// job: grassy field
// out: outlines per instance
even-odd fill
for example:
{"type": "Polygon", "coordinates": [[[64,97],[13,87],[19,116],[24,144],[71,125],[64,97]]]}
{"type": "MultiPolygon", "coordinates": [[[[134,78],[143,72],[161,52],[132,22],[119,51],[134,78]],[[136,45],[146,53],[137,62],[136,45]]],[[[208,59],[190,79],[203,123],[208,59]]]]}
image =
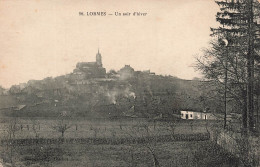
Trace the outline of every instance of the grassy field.
{"type": "MultiPolygon", "coordinates": [[[[149,146],[144,144],[144,145],[135,144],[129,145],[95,145],[73,144],[61,144],[57,145],[46,145],[18,146],[13,149],[13,157],[12,161],[14,166],[26,167],[24,166],[33,167],[45,166],[66,167],[76,166],[79,167],[100,167],[115,166],[113,167],[131,166],[150,167],[154,166],[154,159],[152,153],[148,148],[149,146]]],[[[206,166],[236,166],[237,160],[219,148],[208,141],[204,141],[200,142],[180,142],[158,143],[156,145],[150,146],[159,163],[160,166],[167,167],[175,167],[206,166]]]]}
{"type": "Polygon", "coordinates": [[[113,120],[97,119],[93,120],[87,119],[73,119],[69,120],[49,119],[32,119],[28,118],[12,119],[10,117],[10,120],[6,119],[1,120],[0,129],[0,134],[2,138],[7,138],[10,134],[10,126],[15,126],[15,129],[13,129],[14,135],[13,137],[17,139],[22,138],[35,138],[37,133],[37,137],[44,138],[57,138],[61,137],[61,133],[54,127],[65,125],[69,128],[65,131],[64,136],[66,138],[77,138],[100,137],[127,137],[130,135],[134,135],[138,136],[146,134],[146,136],[148,131],[150,135],[166,135],[174,133],[175,134],[185,134],[202,133],[206,133],[206,122],[204,121],[166,121],[157,121],[155,122],[144,119],[131,119],[113,120]]]}
{"type": "MultiPolygon", "coordinates": [[[[22,167],[36,167],[43,166],[68,167],[72,166],[85,167],[101,167],[114,166],[112,167],[131,166],[150,167],[155,166],[155,162],[162,167],[167,167],[212,166],[236,166],[237,160],[209,141],[166,141],[160,142],[156,141],[145,142],[141,144],[134,143],[114,144],[103,143],[95,144],[66,143],[50,144],[36,144],[18,145],[12,144],[2,145],[0,149],[1,157],[5,163],[15,166],[22,167]]],[[[93,120],[80,118],[71,120],[47,119],[41,119],[33,120],[29,118],[11,119],[6,119],[2,119],[0,124],[1,130],[1,139],[6,139],[10,138],[15,139],[36,139],[36,132],[40,138],[50,138],[57,139],[61,137],[61,133],[54,129],[53,127],[61,124],[69,126],[68,130],[64,134],[64,138],[111,138],[116,140],[120,138],[139,138],[153,136],[157,136],[179,134],[190,134],[207,133],[206,125],[214,123],[213,122],[197,121],[157,121],[155,122],[144,119],[129,119],[111,120],[97,119],[93,120]],[[10,133],[12,129],[15,134],[10,133]]]]}

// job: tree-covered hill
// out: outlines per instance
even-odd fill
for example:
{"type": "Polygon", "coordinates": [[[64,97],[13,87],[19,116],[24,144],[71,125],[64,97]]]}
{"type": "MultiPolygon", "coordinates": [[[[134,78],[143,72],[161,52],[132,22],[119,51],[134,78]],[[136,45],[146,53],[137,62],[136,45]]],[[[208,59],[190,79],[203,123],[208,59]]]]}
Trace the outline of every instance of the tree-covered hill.
{"type": "Polygon", "coordinates": [[[74,116],[101,117],[118,117],[123,116],[148,117],[152,118],[160,116],[165,116],[169,117],[173,114],[178,114],[180,110],[187,109],[201,111],[207,108],[215,112],[219,112],[207,103],[208,100],[205,96],[204,88],[209,83],[197,80],[185,80],[170,76],[155,75],[149,72],[133,72],[133,76],[126,78],[115,77],[115,76],[108,73],[106,78],[93,78],[82,80],[77,80],[70,74],[53,78],[49,77],[42,80],[31,80],[24,84],[16,85],[12,86],[8,92],[8,96],[15,100],[17,105],[27,105],[21,109],[15,110],[5,110],[5,115],[30,116],[46,117],[51,116],[55,116],[62,111],[69,111],[74,116]],[[130,115],[126,113],[131,113],[130,115]]]}

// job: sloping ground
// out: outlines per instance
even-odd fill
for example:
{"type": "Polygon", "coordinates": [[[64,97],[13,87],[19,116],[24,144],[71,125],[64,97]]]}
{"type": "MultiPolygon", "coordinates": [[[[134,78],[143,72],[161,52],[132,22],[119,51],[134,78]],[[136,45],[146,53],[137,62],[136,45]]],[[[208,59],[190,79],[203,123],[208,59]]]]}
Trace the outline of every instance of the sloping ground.
{"type": "Polygon", "coordinates": [[[14,97],[10,95],[0,95],[0,109],[13,107],[17,105],[17,101],[16,101],[15,97],[14,97]]]}
{"type": "Polygon", "coordinates": [[[242,163],[243,161],[244,166],[259,166],[260,164],[260,146],[259,141],[260,137],[258,136],[244,136],[240,133],[221,129],[211,128],[210,129],[210,137],[213,142],[218,144],[220,147],[239,158],[242,163]]]}

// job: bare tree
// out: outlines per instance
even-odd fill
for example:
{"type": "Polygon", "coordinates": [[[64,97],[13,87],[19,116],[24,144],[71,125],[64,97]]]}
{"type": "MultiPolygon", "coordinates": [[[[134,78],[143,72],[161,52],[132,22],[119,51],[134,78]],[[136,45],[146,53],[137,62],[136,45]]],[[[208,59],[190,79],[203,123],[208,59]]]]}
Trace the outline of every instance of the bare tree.
{"type": "MultiPolygon", "coordinates": [[[[257,67],[255,66],[259,64],[259,29],[259,24],[257,20],[259,19],[259,1],[253,0],[246,0],[242,1],[238,0],[227,1],[223,0],[215,1],[220,6],[220,12],[217,12],[216,17],[216,21],[223,25],[216,28],[211,28],[212,34],[213,36],[218,38],[219,40],[218,44],[216,43],[211,46],[212,50],[204,54],[211,54],[204,61],[198,60],[199,68],[203,73],[207,79],[212,80],[223,87],[225,91],[223,94],[225,98],[229,97],[234,98],[241,107],[242,111],[242,124],[246,133],[254,131],[254,101],[255,93],[254,91],[257,67]],[[222,45],[220,41],[226,41],[226,46],[222,45]]],[[[225,107],[227,101],[225,99],[225,107]]],[[[225,123],[223,127],[227,127],[225,123]]],[[[225,110],[225,116],[226,114],[226,108],[225,110]]]]}
{"type": "Polygon", "coordinates": [[[168,126],[166,128],[169,132],[170,130],[170,132],[173,137],[174,133],[175,135],[176,123],[172,121],[168,122],[164,125],[168,126]]]}
{"type": "MultiPolygon", "coordinates": [[[[128,136],[134,140],[138,138],[143,140],[140,141],[143,141],[142,145],[150,152],[153,159],[153,166],[156,167],[160,167],[159,161],[157,156],[156,153],[155,148],[157,144],[157,135],[158,137],[157,131],[153,131],[150,129],[153,129],[149,127],[149,123],[141,123],[139,122],[138,124],[133,126],[126,129],[124,129],[124,131],[128,136]]],[[[133,151],[135,150],[131,150],[132,162],[133,160],[132,165],[135,164],[136,166],[136,163],[133,156],[133,151]]]]}
{"type": "Polygon", "coordinates": [[[6,139],[6,143],[7,149],[6,147],[7,151],[6,150],[8,158],[7,156],[6,158],[10,160],[6,160],[9,161],[12,165],[14,162],[15,155],[14,157],[15,151],[15,143],[14,145],[13,141],[16,137],[15,135],[17,131],[21,130],[20,129],[18,125],[18,120],[16,118],[12,118],[9,122],[7,126],[6,127],[6,135],[7,135],[5,139],[6,139]]]}
{"type": "Polygon", "coordinates": [[[17,119],[15,118],[11,120],[10,120],[8,125],[7,126],[7,132],[10,140],[11,139],[15,139],[15,133],[20,129],[17,124],[17,119]]]}
{"type": "Polygon", "coordinates": [[[31,120],[32,124],[32,129],[35,135],[35,138],[39,138],[40,134],[40,122],[37,120],[31,120]]]}
{"type": "Polygon", "coordinates": [[[94,138],[97,138],[97,136],[100,130],[101,129],[96,127],[91,129],[94,131],[94,138]]]}
{"type": "Polygon", "coordinates": [[[51,126],[52,129],[60,133],[61,133],[61,137],[64,138],[64,135],[66,131],[72,127],[72,124],[70,123],[70,119],[67,112],[66,111],[62,111],[64,112],[61,112],[60,116],[59,116],[56,124],[51,126]]]}

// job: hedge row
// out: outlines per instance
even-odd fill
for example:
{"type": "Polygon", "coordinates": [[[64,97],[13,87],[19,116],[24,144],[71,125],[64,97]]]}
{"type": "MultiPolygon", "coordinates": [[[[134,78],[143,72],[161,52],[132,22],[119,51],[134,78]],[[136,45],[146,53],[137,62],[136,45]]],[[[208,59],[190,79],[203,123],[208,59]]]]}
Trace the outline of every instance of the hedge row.
{"type": "Polygon", "coordinates": [[[24,145],[43,144],[59,144],[66,143],[71,144],[69,143],[88,144],[96,144],[94,145],[103,144],[110,144],[114,145],[121,144],[140,144],[152,142],[162,142],[183,141],[202,141],[209,140],[210,138],[209,134],[205,133],[200,133],[196,134],[178,134],[172,135],[152,136],[138,137],[118,138],[112,138],[114,137],[106,138],[58,138],[46,139],[48,138],[21,139],[1,140],[1,145],[7,145],[5,144],[14,145],[24,145]]]}

